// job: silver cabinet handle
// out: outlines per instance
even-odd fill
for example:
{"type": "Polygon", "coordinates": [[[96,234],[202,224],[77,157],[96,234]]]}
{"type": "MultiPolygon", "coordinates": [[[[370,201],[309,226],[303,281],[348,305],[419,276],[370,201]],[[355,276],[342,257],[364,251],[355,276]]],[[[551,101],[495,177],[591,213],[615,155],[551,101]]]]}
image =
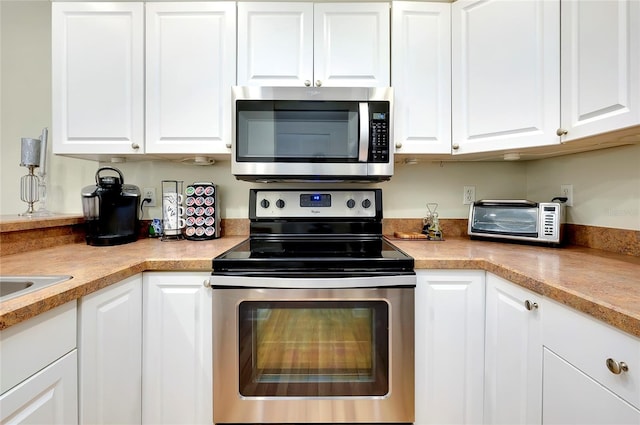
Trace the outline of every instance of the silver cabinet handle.
{"type": "Polygon", "coordinates": [[[401,149],[402,147],[402,142],[396,142],[395,146],[397,150],[398,149],[401,149]]]}
{"type": "Polygon", "coordinates": [[[322,85],[322,84],[321,80],[316,80],[316,85],[317,87],[321,87],[322,85]]]}
{"type": "Polygon", "coordinates": [[[559,128],[556,132],[557,136],[563,136],[567,134],[569,132],[565,129],[559,128]]]}
{"type": "Polygon", "coordinates": [[[139,144],[138,144],[134,142],[134,143],[131,144],[132,149],[137,150],[140,148],[139,144]]]}
{"type": "Polygon", "coordinates": [[[531,311],[536,309],[539,307],[537,303],[529,300],[527,300],[524,302],[525,308],[529,311],[531,311]]]}
{"type": "Polygon", "coordinates": [[[311,84],[310,80],[305,80],[305,82],[304,83],[306,87],[312,86],[311,85],[311,84]]]}
{"type": "Polygon", "coordinates": [[[607,367],[612,373],[617,375],[623,373],[621,372],[626,372],[629,370],[628,365],[624,362],[619,362],[609,357],[606,361],[606,365],[607,367]]]}
{"type": "Polygon", "coordinates": [[[232,148],[232,144],[231,143],[227,143],[226,146],[229,150],[230,149],[232,148]]]}
{"type": "Polygon", "coordinates": [[[458,143],[454,143],[453,145],[452,143],[452,147],[454,150],[458,150],[459,148],[460,147],[458,143]]]}
{"type": "Polygon", "coordinates": [[[203,282],[203,286],[210,289],[211,285],[210,279],[205,279],[203,282]]]}

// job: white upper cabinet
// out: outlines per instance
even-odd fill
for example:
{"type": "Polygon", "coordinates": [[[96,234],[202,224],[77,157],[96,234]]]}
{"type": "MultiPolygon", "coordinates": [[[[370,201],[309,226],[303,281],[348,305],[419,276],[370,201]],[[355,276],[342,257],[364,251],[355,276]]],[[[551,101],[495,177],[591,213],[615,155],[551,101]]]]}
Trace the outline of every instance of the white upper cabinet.
{"type": "Polygon", "coordinates": [[[392,13],[392,85],[394,89],[394,139],[397,153],[426,153],[447,154],[451,153],[451,27],[450,23],[451,7],[450,3],[440,3],[405,1],[394,1],[392,13]]]}
{"type": "Polygon", "coordinates": [[[144,152],[144,62],[143,25],[144,14],[143,3],[104,3],[52,2],[52,135],[54,153],[92,154],[97,152],[111,154],[136,154],[144,152]]]}
{"type": "Polygon", "coordinates": [[[310,82],[313,74],[313,3],[268,3],[238,2],[238,38],[237,79],[239,85],[284,86],[304,86],[305,80],[310,82]]]}
{"type": "Polygon", "coordinates": [[[236,19],[235,2],[204,2],[190,3],[169,2],[165,3],[146,3],[146,153],[229,153],[227,146],[231,137],[231,86],[235,83],[236,39],[235,23],[236,19]]]}
{"type": "Polygon", "coordinates": [[[561,128],[567,132],[562,141],[569,141],[614,130],[640,125],[640,3],[636,0],[599,0],[597,1],[562,1],[561,41],[562,63],[562,93],[561,128]]]}
{"type": "Polygon", "coordinates": [[[94,157],[98,155],[165,154],[228,154],[231,141],[231,89],[236,77],[236,3],[224,2],[95,2],[56,2],[52,3],[53,153],[94,157]]]}
{"type": "Polygon", "coordinates": [[[354,3],[238,2],[238,85],[297,86],[390,86],[390,12],[388,3],[354,3]]]}
{"type": "Polygon", "coordinates": [[[454,153],[462,154],[558,144],[560,139],[556,135],[560,114],[560,65],[559,43],[560,1],[541,1],[459,0],[452,4],[452,145],[454,153]]]}
{"type": "Polygon", "coordinates": [[[314,7],[314,85],[368,87],[384,87],[390,85],[390,7],[388,3],[317,3],[314,7]]]}

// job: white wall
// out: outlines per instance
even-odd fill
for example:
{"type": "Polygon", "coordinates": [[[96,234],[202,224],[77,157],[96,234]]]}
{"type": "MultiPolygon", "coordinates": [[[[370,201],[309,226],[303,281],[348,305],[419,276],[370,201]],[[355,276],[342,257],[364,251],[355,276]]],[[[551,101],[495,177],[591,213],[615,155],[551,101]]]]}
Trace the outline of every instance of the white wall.
{"type": "Polygon", "coordinates": [[[616,148],[606,149],[561,157],[535,161],[526,163],[527,187],[527,195],[530,199],[545,200],[557,195],[561,184],[573,184],[574,205],[568,210],[568,222],[579,224],[635,230],[640,230],[640,144],[616,148]]]}
{"type": "MultiPolygon", "coordinates": [[[[14,214],[26,211],[28,205],[20,200],[20,178],[28,172],[27,168],[19,166],[20,160],[20,145],[22,137],[39,138],[42,128],[51,126],[51,3],[47,1],[2,1],[0,3],[0,41],[0,91],[1,95],[0,120],[0,214],[14,214]]],[[[54,157],[49,161],[48,172],[50,179],[47,203],[47,209],[62,212],[78,211],[80,187],[94,180],[95,162],[58,157],[54,157]]]]}
{"type": "MultiPolygon", "coordinates": [[[[439,203],[438,211],[441,217],[456,218],[464,218],[468,216],[468,206],[462,204],[463,185],[477,185],[477,197],[520,198],[525,196],[526,178],[525,170],[522,164],[509,163],[437,163],[426,162],[415,165],[396,165],[395,174],[391,181],[367,186],[383,188],[384,216],[398,218],[413,218],[425,216],[427,202],[439,203]]],[[[198,181],[211,181],[220,186],[219,190],[222,218],[247,218],[249,188],[268,186],[263,184],[236,181],[230,172],[230,163],[226,161],[209,166],[186,165],[176,162],[145,161],[141,162],[114,164],[123,174],[126,182],[138,185],[142,191],[143,187],[155,187],[158,197],[162,180],[183,180],[185,185],[198,181]]],[[[294,187],[317,188],[318,184],[269,184],[268,187],[294,187]]],[[[145,218],[161,216],[161,212],[158,207],[146,212],[145,218]]],[[[348,184],[322,184],[322,187],[344,187],[348,184]]]]}
{"type": "MultiPolygon", "coordinates": [[[[527,198],[540,201],[559,195],[559,185],[565,183],[573,184],[576,204],[569,212],[570,223],[640,230],[640,145],[636,145],[525,163],[505,162],[432,163],[427,161],[414,165],[397,164],[395,175],[391,181],[376,185],[384,190],[384,217],[413,218],[425,216],[427,202],[439,203],[438,213],[444,218],[466,218],[467,206],[462,205],[462,186],[475,184],[478,198],[527,198]]],[[[20,200],[20,177],[28,171],[20,165],[20,137],[38,137],[43,127],[51,127],[51,93],[50,1],[2,1],[0,7],[0,215],[15,214],[26,210],[26,204],[20,200]]],[[[228,161],[209,166],[196,166],[170,162],[143,161],[116,165],[124,174],[125,182],[143,187],[156,187],[159,194],[161,179],[184,180],[185,185],[199,180],[212,181],[220,186],[222,218],[247,218],[248,189],[260,185],[236,181],[230,174],[228,161]]],[[[96,183],[94,177],[99,163],[55,156],[50,161],[50,190],[48,209],[62,213],[81,213],[80,189],[96,183]]],[[[160,216],[160,209],[152,209],[144,218],[160,216]]]]}

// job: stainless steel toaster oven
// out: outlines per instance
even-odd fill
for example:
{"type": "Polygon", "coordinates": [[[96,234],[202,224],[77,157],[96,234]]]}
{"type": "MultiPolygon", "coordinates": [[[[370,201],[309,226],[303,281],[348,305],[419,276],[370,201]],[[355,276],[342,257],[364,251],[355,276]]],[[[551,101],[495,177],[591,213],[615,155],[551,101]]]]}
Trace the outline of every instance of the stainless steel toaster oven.
{"type": "Polygon", "coordinates": [[[542,244],[561,245],[563,240],[565,217],[565,204],[561,202],[543,202],[539,203],[526,200],[481,200],[473,203],[470,207],[468,225],[468,234],[473,239],[499,239],[542,244]]]}

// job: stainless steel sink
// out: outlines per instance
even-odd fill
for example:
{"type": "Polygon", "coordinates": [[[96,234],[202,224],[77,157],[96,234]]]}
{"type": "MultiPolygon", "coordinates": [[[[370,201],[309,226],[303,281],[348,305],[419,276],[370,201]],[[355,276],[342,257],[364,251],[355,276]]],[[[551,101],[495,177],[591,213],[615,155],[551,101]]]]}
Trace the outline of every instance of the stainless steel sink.
{"type": "Polygon", "coordinates": [[[13,275],[9,276],[0,276],[0,302],[12,298],[36,291],[45,287],[66,281],[72,278],[72,276],[66,275],[44,276],[40,275],[36,276],[24,276],[13,275]]]}

